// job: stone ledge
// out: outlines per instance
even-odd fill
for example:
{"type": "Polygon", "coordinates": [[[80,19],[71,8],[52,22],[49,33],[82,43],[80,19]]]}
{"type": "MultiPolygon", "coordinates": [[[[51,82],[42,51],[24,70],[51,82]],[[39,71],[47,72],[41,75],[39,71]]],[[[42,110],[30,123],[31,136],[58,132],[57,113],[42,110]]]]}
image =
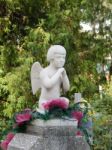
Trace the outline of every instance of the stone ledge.
{"type": "Polygon", "coordinates": [[[78,121],[76,120],[71,119],[73,120],[70,119],[51,119],[46,121],[39,119],[34,120],[31,124],[31,125],[44,127],[51,126],[73,126],[77,127],[78,121]]]}
{"type": "Polygon", "coordinates": [[[34,145],[38,142],[39,137],[32,135],[25,134],[21,133],[19,133],[15,135],[11,142],[10,142],[8,146],[8,150],[29,150],[33,149],[34,145]]]}
{"type": "Polygon", "coordinates": [[[34,135],[47,136],[53,135],[54,136],[64,136],[75,135],[77,130],[77,120],[71,120],[57,119],[53,119],[46,121],[38,119],[34,121],[27,127],[27,133],[34,134],[34,135]]]}
{"type": "Polygon", "coordinates": [[[76,120],[72,120],[54,119],[46,121],[40,120],[42,119],[38,119],[34,121],[27,127],[27,134],[24,134],[20,133],[15,135],[15,136],[10,143],[8,147],[8,150],[90,150],[90,148],[85,139],[85,137],[79,136],[80,137],[76,137],[76,132],[78,131],[77,126],[77,122],[76,120]]]}
{"type": "Polygon", "coordinates": [[[80,137],[76,138],[75,136],[66,136],[60,137],[54,136],[44,137],[40,136],[36,136],[25,134],[16,134],[12,141],[10,143],[8,147],[8,150],[90,150],[90,148],[88,144],[86,142],[84,137],[80,137]]]}

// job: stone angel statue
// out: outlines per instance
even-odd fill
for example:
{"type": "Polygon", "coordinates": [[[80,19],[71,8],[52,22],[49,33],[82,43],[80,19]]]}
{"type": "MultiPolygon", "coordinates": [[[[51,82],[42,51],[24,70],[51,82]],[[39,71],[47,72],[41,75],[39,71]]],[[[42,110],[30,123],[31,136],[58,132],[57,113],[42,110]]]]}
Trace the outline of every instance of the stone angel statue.
{"type": "Polygon", "coordinates": [[[33,94],[37,94],[36,93],[41,87],[40,77],[40,73],[43,69],[39,62],[35,62],[32,66],[31,71],[31,80],[32,90],[33,94]]]}
{"type": "Polygon", "coordinates": [[[60,45],[52,45],[48,50],[47,56],[47,60],[49,63],[49,64],[46,68],[42,68],[39,62],[35,62],[32,66],[31,71],[31,79],[32,91],[34,95],[38,90],[39,89],[41,89],[41,93],[39,99],[39,106],[37,110],[38,111],[42,113],[46,112],[43,104],[44,104],[51,100],[56,99],[63,99],[65,100],[67,104],[69,104],[69,100],[67,98],[63,97],[61,97],[61,90],[63,90],[65,92],[69,90],[70,86],[68,77],[66,71],[63,66],[64,66],[66,57],[66,51],[64,47],[60,45]]]}

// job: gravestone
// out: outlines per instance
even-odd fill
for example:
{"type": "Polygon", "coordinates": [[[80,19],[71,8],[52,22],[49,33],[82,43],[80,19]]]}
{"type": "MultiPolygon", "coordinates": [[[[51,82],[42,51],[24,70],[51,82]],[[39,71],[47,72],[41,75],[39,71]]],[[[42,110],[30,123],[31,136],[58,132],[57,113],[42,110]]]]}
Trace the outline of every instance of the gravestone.
{"type": "Polygon", "coordinates": [[[38,119],[34,121],[28,126],[26,134],[21,134],[19,133],[15,135],[15,136],[10,143],[8,147],[8,150],[90,150],[90,148],[85,139],[84,136],[76,136],[77,131],[77,121],[75,120],[56,119],[52,119],[47,121],[43,121],[43,120],[38,119]]]}
{"type": "MultiPolygon", "coordinates": [[[[76,136],[78,131],[77,127],[78,121],[74,119],[66,118],[62,119],[51,119],[47,121],[44,121],[40,119],[37,119],[27,126],[27,131],[25,134],[21,133],[16,134],[15,136],[9,144],[8,146],[8,150],[90,150],[90,148],[86,141],[84,136],[76,136]]],[[[66,58],[66,51],[64,47],[60,45],[52,45],[48,50],[47,56],[47,60],[49,63],[48,67],[42,68],[39,62],[35,62],[32,66],[31,71],[31,81],[33,94],[37,94],[35,93],[40,89],[41,89],[41,93],[39,99],[39,106],[37,106],[37,111],[40,113],[45,114],[46,110],[46,106],[48,106],[49,102],[54,102],[58,101],[59,105],[61,102],[61,107],[65,107],[62,109],[67,109],[69,106],[69,100],[65,97],[61,97],[61,91],[65,92],[69,90],[70,86],[69,80],[65,68],[64,70],[64,66],[66,58]]],[[[78,100],[80,100],[80,97],[78,97],[78,100]]]]}

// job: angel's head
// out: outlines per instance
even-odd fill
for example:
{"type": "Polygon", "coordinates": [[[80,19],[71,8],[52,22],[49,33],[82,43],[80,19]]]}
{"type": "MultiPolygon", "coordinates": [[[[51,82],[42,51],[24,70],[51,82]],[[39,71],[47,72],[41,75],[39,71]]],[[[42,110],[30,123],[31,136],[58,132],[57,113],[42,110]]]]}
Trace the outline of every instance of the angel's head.
{"type": "Polygon", "coordinates": [[[51,46],[48,50],[47,57],[47,61],[54,64],[55,66],[59,68],[64,66],[65,62],[66,55],[66,51],[64,47],[60,45],[55,45],[51,46]]]}

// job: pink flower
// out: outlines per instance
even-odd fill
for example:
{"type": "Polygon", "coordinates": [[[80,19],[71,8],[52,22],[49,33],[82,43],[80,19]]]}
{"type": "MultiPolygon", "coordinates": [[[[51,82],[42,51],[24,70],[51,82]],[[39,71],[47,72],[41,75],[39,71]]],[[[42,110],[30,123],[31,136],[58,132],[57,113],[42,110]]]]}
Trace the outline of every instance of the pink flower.
{"type": "Polygon", "coordinates": [[[78,122],[79,124],[83,116],[83,113],[80,111],[76,111],[72,112],[72,117],[78,120],[78,122]]]}
{"type": "Polygon", "coordinates": [[[5,140],[1,143],[0,148],[1,146],[2,150],[7,150],[7,149],[9,142],[10,141],[5,140]]]}
{"type": "Polygon", "coordinates": [[[54,107],[58,107],[63,109],[67,109],[69,104],[65,99],[63,99],[59,98],[61,99],[56,99],[50,100],[47,102],[42,104],[45,110],[49,110],[53,108],[54,107]]]}
{"type": "Polygon", "coordinates": [[[14,135],[13,133],[9,133],[6,137],[6,139],[2,142],[0,146],[3,150],[7,150],[8,146],[8,145],[12,139],[13,139],[14,135]]]}
{"type": "Polygon", "coordinates": [[[14,136],[14,133],[10,132],[11,133],[8,133],[7,137],[6,135],[6,140],[10,142],[14,136]]]}
{"type": "Polygon", "coordinates": [[[17,114],[16,117],[16,123],[19,125],[21,125],[25,122],[30,120],[31,118],[31,114],[27,112],[22,114],[17,114]]]}
{"type": "Polygon", "coordinates": [[[76,134],[77,138],[78,136],[82,136],[82,133],[79,131],[78,130],[76,134]]]}

